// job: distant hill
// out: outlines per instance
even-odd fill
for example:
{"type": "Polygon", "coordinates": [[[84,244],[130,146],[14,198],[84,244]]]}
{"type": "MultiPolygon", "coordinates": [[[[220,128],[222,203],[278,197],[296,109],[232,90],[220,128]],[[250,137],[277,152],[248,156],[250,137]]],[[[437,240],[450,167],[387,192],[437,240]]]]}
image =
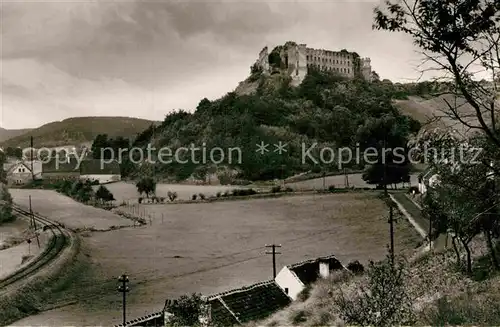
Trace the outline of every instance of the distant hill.
{"type": "Polygon", "coordinates": [[[155,122],[143,119],[126,117],[75,117],[59,121],[48,123],[32,130],[28,130],[24,133],[0,142],[0,146],[5,147],[29,147],[30,143],[30,137],[33,136],[35,147],[53,147],[67,145],[87,144],[93,141],[98,134],[106,134],[111,138],[119,136],[128,137],[135,137],[138,133],[142,132],[155,122]]]}
{"type": "Polygon", "coordinates": [[[22,135],[30,131],[32,129],[11,129],[13,130],[8,129],[0,128],[0,142],[3,142],[15,137],[22,135]]]}

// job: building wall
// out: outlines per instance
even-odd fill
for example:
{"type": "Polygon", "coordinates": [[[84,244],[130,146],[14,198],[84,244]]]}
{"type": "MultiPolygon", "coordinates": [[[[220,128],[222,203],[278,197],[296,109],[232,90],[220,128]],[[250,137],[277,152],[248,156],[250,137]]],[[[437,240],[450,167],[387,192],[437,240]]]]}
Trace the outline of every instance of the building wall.
{"type": "Polygon", "coordinates": [[[371,81],[372,77],[371,63],[371,59],[369,58],[363,58],[360,63],[361,73],[364,79],[368,81],[371,81]]]}
{"type": "Polygon", "coordinates": [[[42,179],[50,181],[54,180],[75,179],[75,180],[79,178],[80,174],[77,170],[76,172],[43,172],[42,175],[42,179]]]}
{"type": "Polygon", "coordinates": [[[6,179],[9,186],[22,185],[24,185],[33,179],[31,172],[28,170],[25,172],[14,172],[8,175],[6,179]]]}
{"type": "Polygon", "coordinates": [[[317,49],[307,48],[307,54],[306,58],[308,67],[313,67],[317,69],[330,71],[338,73],[348,77],[354,77],[355,72],[354,65],[354,58],[353,54],[344,52],[337,51],[333,51],[321,49],[317,49]]]}
{"type": "Polygon", "coordinates": [[[289,269],[286,265],[277,275],[274,281],[284,290],[288,289],[288,295],[291,299],[295,301],[298,295],[306,286],[299,280],[295,276],[289,269]]]}
{"type": "Polygon", "coordinates": [[[82,175],[81,174],[80,179],[85,180],[89,179],[90,180],[96,180],[100,182],[98,183],[107,183],[111,182],[120,181],[121,180],[121,176],[116,174],[89,174],[87,175],[82,175]]]}

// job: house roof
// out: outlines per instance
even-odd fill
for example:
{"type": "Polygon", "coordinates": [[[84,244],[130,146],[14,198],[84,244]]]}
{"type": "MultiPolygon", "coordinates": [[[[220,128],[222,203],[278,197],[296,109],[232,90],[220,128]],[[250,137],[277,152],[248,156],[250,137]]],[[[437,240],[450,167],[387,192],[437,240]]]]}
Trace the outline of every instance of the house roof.
{"type": "Polygon", "coordinates": [[[228,326],[234,325],[239,323],[242,324],[251,321],[261,320],[267,317],[273,313],[287,306],[291,303],[291,299],[274,280],[264,282],[210,296],[206,299],[211,305],[211,317],[213,323],[228,326]]]}
{"type": "Polygon", "coordinates": [[[62,158],[58,159],[54,158],[42,164],[42,173],[70,173],[79,172],[78,159],[75,157],[68,157],[64,163],[62,158]]]}
{"type": "Polygon", "coordinates": [[[287,266],[288,269],[305,285],[315,282],[319,278],[320,262],[328,262],[330,271],[331,270],[345,269],[341,262],[333,255],[328,255],[330,256],[325,256],[307,260],[287,266]]]}
{"type": "MultiPolygon", "coordinates": [[[[8,174],[14,169],[20,165],[23,165],[30,173],[32,165],[31,161],[21,161],[19,160],[16,162],[5,163],[3,167],[4,169],[7,173],[8,174]]],[[[42,162],[37,160],[33,161],[33,174],[36,175],[40,174],[42,171],[42,162]]]]}
{"type": "Polygon", "coordinates": [[[81,174],[86,175],[93,174],[91,175],[102,174],[120,174],[120,168],[119,163],[115,160],[110,163],[105,162],[98,159],[90,159],[82,161],[81,166],[81,174]]]}

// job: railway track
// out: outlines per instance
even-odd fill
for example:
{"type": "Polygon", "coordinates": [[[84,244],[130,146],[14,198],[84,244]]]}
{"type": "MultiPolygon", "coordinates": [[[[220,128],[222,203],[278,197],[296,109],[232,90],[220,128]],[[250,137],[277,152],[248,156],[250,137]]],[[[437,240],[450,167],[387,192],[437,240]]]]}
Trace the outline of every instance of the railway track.
{"type": "MultiPolygon", "coordinates": [[[[49,242],[43,252],[30,262],[12,274],[0,280],[0,292],[8,286],[40,270],[54,260],[64,249],[69,244],[70,239],[65,230],[59,225],[38,214],[34,213],[33,216],[36,223],[42,226],[43,230],[50,230],[52,235],[49,242]]],[[[16,205],[12,205],[13,212],[27,217],[31,217],[31,213],[28,211],[16,205]]]]}

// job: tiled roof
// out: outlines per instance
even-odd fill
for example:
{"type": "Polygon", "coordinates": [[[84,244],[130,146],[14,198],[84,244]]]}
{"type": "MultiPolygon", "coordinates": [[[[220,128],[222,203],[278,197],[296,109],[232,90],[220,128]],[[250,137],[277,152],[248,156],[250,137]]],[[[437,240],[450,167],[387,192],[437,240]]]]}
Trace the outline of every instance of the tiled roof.
{"type": "Polygon", "coordinates": [[[256,321],[264,319],[273,313],[289,305],[292,301],[285,292],[276,284],[274,280],[271,280],[246,287],[210,296],[208,300],[211,305],[211,316],[213,324],[226,326],[238,323],[242,324],[251,321],[256,321]]]}
{"type": "Polygon", "coordinates": [[[42,164],[42,173],[60,173],[79,172],[78,159],[74,157],[70,157],[65,161],[61,158],[57,159],[53,159],[49,161],[42,164]]]}
{"type": "Polygon", "coordinates": [[[102,161],[98,159],[91,159],[82,161],[81,166],[81,175],[94,174],[120,174],[120,166],[116,160],[110,163],[102,161]]]}
{"type": "Polygon", "coordinates": [[[164,326],[164,318],[163,320],[164,315],[163,312],[159,312],[151,314],[139,318],[128,321],[124,324],[115,325],[114,327],[123,327],[144,326],[164,326]]]}
{"type": "Polygon", "coordinates": [[[329,256],[319,257],[319,258],[307,260],[294,264],[287,266],[289,270],[293,272],[302,283],[306,285],[314,282],[318,279],[319,275],[319,266],[320,262],[325,261],[329,263],[329,269],[331,270],[346,269],[342,264],[333,254],[329,256]]]}

